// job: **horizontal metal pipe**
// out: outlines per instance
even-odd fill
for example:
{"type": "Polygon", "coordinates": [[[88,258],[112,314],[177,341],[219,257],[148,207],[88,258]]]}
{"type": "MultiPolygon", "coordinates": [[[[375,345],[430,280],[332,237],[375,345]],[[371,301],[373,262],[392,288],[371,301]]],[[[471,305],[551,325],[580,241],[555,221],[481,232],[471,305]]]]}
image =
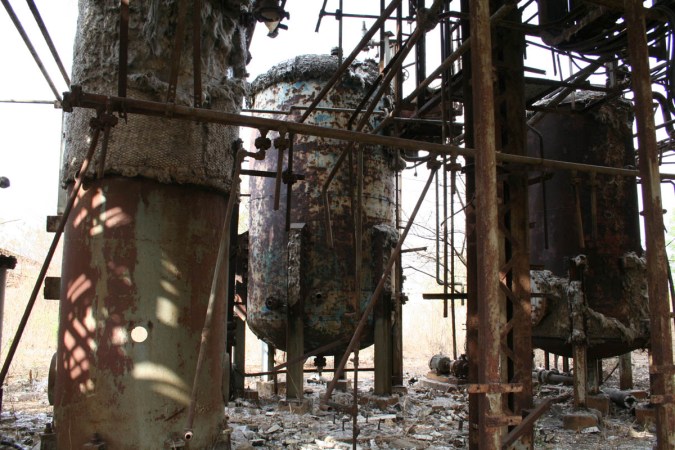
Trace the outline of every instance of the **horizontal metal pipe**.
{"type": "MultiPolygon", "coordinates": [[[[278,371],[269,371],[263,372],[245,373],[244,376],[247,377],[252,377],[274,375],[284,374],[288,371],[284,370],[280,370],[278,371]]],[[[360,372],[374,372],[375,368],[358,368],[357,371],[360,372]]],[[[317,369],[303,369],[303,373],[317,373],[320,371],[317,369]]],[[[321,372],[328,372],[330,373],[335,372],[336,368],[326,368],[321,370],[321,372]]],[[[353,369],[344,369],[343,372],[353,372],[356,370],[352,368],[353,369]]]]}
{"type": "MultiPolygon", "coordinates": [[[[130,114],[141,114],[162,117],[171,117],[177,119],[269,130],[282,130],[299,134],[357,142],[362,144],[409,150],[420,150],[439,155],[457,155],[469,158],[475,158],[475,149],[448,144],[442,144],[333,128],[267,118],[257,117],[219,111],[194,108],[179,105],[86,93],[74,85],[72,90],[64,95],[63,105],[66,112],[71,112],[73,107],[96,109],[103,108],[109,103],[112,111],[130,114]]],[[[638,177],[638,170],[593,165],[510,154],[497,153],[497,161],[527,165],[539,170],[546,168],[598,173],[617,176],[638,177]]],[[[661,173],[661,179],[675,179],[675,174],[661,173]]]]}

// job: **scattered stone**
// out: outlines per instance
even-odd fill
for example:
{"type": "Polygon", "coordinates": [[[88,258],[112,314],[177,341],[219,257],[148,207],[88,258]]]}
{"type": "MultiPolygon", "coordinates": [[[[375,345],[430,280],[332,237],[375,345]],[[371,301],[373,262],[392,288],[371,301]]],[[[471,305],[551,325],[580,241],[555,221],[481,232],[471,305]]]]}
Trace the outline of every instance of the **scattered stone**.
{"type": "Polygon", "coordinates": [[[563,428],[570,430],[577,431],[590,427],[594,427],[598,425],[598,419],[597,415],[590,412],[577,411],[577,412],[570,413],[563,415],[563,428]]]}
{"type": "Polygon", "coordinates": [[[279,426],[275,424],[276,425],[273,425],[265,431],[265,434],[271,434],[281,430],[283,429],[279,426]]]}

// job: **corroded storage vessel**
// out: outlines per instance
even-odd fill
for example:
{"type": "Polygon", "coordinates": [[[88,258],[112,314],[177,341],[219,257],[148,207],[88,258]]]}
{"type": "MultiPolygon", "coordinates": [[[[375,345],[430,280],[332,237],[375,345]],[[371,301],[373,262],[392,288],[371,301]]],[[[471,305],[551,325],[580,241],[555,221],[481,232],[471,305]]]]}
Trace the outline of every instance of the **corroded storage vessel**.
{"type": "MultiPolygon", "coordinates": [[[[307,136],[296,136],[293,151],[293,172],[304,175],[304,179],[293,186],[291,222],[305,224],[306,242],[299,278],[304,306],[304,349],[308,351],[336,341],[351,338],[358,318],[355,312],[355,249],[352,199],[356,195],[355,168],[350,169],[348,159],[337,174],[329,190],[334,246],[333,250],[327,246],[321,188],[331,169],[346,146],[346,142],[307,136]]],[[[286,185],[283,186],[279,211],[273,211],[275,180],[271,178],[252,177],[250,182],[251,198],[250,202],[249,287],[247,318],[249,326],[260,338],[280,349],[286,348],[287,289],[294,281],[288,276],[286,217],[286,185]]],[[[374,260],[383,253],[376,248],[377,242],[390,249],[398,237],[394,225],[395,174],[394,167],[397,158],[387,150],[375,147],[364,147],[363,254],[359,263],[362,274],[362,284],[358,299],[361,309],[372,293],[381,274],[377,269],[382,263],[374,260]],[[385,239],[374,239],[379,232],[385,239]]],[[[253,85],[252,96],[253,109],[291,111],[290,117],[280,114],[271,116],[295,121],[304,110],[290,108],[307,106],[337,68],[337,57],[305,55],[281,64],[256,80],[253,85]]],[[[337,112],[328,108],[355,108],[378,74],[373,62],[355,63],[322,103],[319,110],[310,115],[306,123],[327,127],[346,128],[351,113],[337,112]]],[[[276,172],[278,150],[271,147],[265,160],[254,162],[252,169],[276,172]]],[[[364,337],[360,345],[365,346],[372,344],[372,329],[364,337]]],[[[279,135],[272,132],[269,137],[273,139],[279,135]]],[[[339,353],[339,347],[330,353],[339,353]]]]}
{"type": "MultiPolygon", "coordinates": [[[[193,381],[227,199],[230,191],[233,166],[232,144],[238,137],[238,128],[131,114],[112,128],[105,156],[100,144],[67,224],[64,237],[60,313],[55,388],[54,423],[59,449],[84,449],[96,434],[98,442],[92,446],[123,450],[171,448],[211,449],[225,444],[225,421],[221,384],[224,348],[224,312],[220,301],[215,309],[213,324],[196,395],[196,413],[191,437],[186,431],[193,381]]],[[[192,107],[196,101],[212,109],[237,112],[242,101],[245,69],[245,30],[240,24],[241,8],[249,4],[248,0],[228,2],[205,1],[200,11],[191,7],[183,18],[186,24],[182,54],[193,53],[192,14],[200,14],[202,30],[201,59],[204,74],[201,99],[194,100],[192,64],[183,58],[176,88],[175,103],[192,107]]],[[[170,63],[176,32],[179,1],[171,0],[159,2],[129,2],[128,65],[126,95],[135,99],[165,101],[170,81],[170,63]]],[[[72,80],[86,92],[118,96],[119,29],[120,3],[81,0],[72,80]]],[[[66,116],[63,183],[71,187],[89,146],[89,120],[96,112],[79,108],[66,116]]]]}
{"type": "MultiPolygon", "coordinates": [[[[533,298],[533,337],[535,346],[560,354],[569,355],[571,351],[570,306],[567,301],[568,271],[572,269],[574,279],[581,279],[585,303],[585,331],[590,356],[601,357],[620,354],[645,345],[648,338],[648,309],[644,263],[640,241],[636,180],[630,177],[570,172],[561,170],[550,170],[543,174],[545,188],[539,183],[530,187],[531,263],[548,271],[533,274],[532,292],[545,295],[533,298]],[[584,263],[575,268],[575,261],[584,263]]],[[[578,93],[574,103],[569,99],[545,116],[536,126],[541,136],[531,131],[528,136],[528,149],[530,156],[621,168],[635,166],[635,154],[632,142],[632,116],[630,105],[620,100],[606,101],[601,94],[578,93]]]]}

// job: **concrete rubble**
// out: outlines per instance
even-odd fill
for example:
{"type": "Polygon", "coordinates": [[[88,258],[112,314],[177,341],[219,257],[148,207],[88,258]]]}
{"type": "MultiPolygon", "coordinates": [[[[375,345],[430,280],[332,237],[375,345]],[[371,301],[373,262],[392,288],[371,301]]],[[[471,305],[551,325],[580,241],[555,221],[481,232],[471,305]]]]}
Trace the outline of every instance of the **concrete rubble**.
{"type": "MultiPolygon", "coordinates": [[[[368,377],[359,382],[360,398],[357,449],[447,449],[468,448],[468,396],[465,385],[450,385],[444,390],[428,388],[421,381],[425,379],[424,369],[406,375],[406,382],[419,380],[407,386],[407,394],[398,394],[398,401],[380,401],[372,395],[373,381],[368,377]]],[[[299,450],[352,449],[352,418],[346,413],[320,409],[320,397],[325,391],[326,379],[309,374],[305,387],[305,396],[311,405],[307,414],[297,414],[279,406],[283,397],[270,395],[232,401],[225,409],[231,433],[232,450],[280,449],[299,450]]],[[[655,442],[653,421],[639,419],[645,411],[649,412],[648,399],[641,395],[634,411],[611,403],[609,415],[602,415],[594,410],[574,410],[571,387],[560,385],[539,385],[535,383],[535,403],[553,398],[552,408],[535,424],[535,449],[651,449],[655,442]],[[595,418],[590,426],[570,430],[563,428],[568,416],[586,416],[595,418]],[[641,412],[637,418],[635,409],[641,412]]],[[[46,382],[34,381],[12,381],[5,389],[5,406],[0,421],[0,433],[3,442],[10,442],[26,449],[40,449],[40,436],[53,417],[46,396],[46,382]]],[[[648,372],[642,373],[641,358],[646,360],[646,353],[636,358],[636,394],[648,387],[648,372]]],[[[337,404],[352,405],[353,392],[336,392],[332,398],[337,404]]],[[[617,373],[612,373],[603,387],[615,387],[618,383],[617,373]]],[[[611,358],[604,367],[610,371],[614,364],[611,358]]]]}

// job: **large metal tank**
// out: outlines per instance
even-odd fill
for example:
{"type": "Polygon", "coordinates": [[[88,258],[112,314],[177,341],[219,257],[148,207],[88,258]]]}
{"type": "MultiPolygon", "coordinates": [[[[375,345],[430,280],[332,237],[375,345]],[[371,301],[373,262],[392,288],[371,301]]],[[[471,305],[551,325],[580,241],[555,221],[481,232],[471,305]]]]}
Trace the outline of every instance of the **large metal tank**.
{"type": "MultiPolygon", "coordinates": [[[[293,170],[305,178],[293,186],[291,222],[305,224],[306,242],[300,277],[304,306],[304,347],[307,352],[329,343],[350,338],[356,326],[354,275],[356,266],[352,198],[355,193],[355,170],[346,160],[330,187],[330,205],[335,246],[331,249],[327,246],[321,188],[331,169],[346,146],[346,142],[307,136],[296,136],[293,151],[293,170]]],[[[282,188],[281,209],[273,211],[275,184],[274,178],[252,177],[250,182],[249,261],[249,283],[247,317],[250,328],[262,339],[277,348],[286,349],[287,298],[288,276],[286,217],[286,185],[282,188]]],[[[381,274],[376,269],[382,263],[374,260],[378,250],[373,247],[382,239],[374,239],[377,233],[385,233],[384,246],[390,248],[397,238],[394,222],[395,174],[394,169],[395,157],[383,148],[364,147],[365,161],[363,207],[363,256],[359,262],[362,272],[362,284],[358,299],[361,308],[365,305],[381,274]]],[[[278,65],[255,81],[252,88],[252,107],[259,110],[292,111],[290,117],[279,114],[270,116],[294,121],[304,110],[290,109],[308,105],[327,80],[334,74],[338,66],[337,58],[329,56],[304,55],[278,65]]],[[[354,63],[348,72],[320,105],[320,109],[309,116],[306,123],[327,127],[346,128],[350,113],[329,111],[325,108],[355,108],[377,75],[376,66],[373,62],[354,63]]],[[[276,171],[278,151],[274,147],[267,151],[267,159],[252,164],[254,170],[276,171]]],[[[372,327],[360,343],[364,347],[372,344],[372,327]]],[[[341,348],[335,348],[330,353],[337,354],[341,348]]],[[[270,134],[273,140],[278,134],[270,134]]]]}
{"type": "MultiPolygon", "coordinates": [[[[569,271],[573,272],[572,277],[582,281],[586,335],[589,357],[602,357],[621,354],[646,345],[648,337],[648,307],[644,266],[640,241],[636,179],[628,177],[555,170],[548,170],[530,187],[531,264],[544,271],[533,272],[533,345],[557,354],[570,355],[572,335],[570,315],[569,271]]],[[[528,133],[528,151],[531,156],[589,164],[623,168],[636,166],[631,134],[632,115],[630,105],[622,100],[605,100],[602,95],[583,92],[565,101],[552,112],[547,113],[536,126],[537,132],[528,133]]]]}
{"type": "MultiPolygon", "coordinates": [[[[54,421],[59,449],[82,449],[97,435],[93,448],[101,446],[122,450],[172,448],[211,449],[227,440],[222,428],[226,425],[221,387],[224,347],[224,311],[218,301],[196,396],[196,408],[192,437],[186,433],[193,381],[227,199],[231,188],[233,167],[232,143],[238,139],[239,129],[162,117],[120,114],[123,118],[110,132],[106,154],[99,147],[65,229],[55,390],[54,421]]],[[[240,23],[241,11],[251,2],[244,0],[228,2],[204,1],[201,10],[188,8],[182,55],[193,54],[193,14],[199,14],[201,27],[202,97],[194,100],[192,58],[182,58],[174,99],[177,105],[195,106],[195,102],[211,109],[237,112],[242,102],[246,55],[246,30],[240,23]]],[[[126,96],[139,100],[167,101],[179,6],[178,0],[158,2],[129,2],[128,58],[126,96]]],[[[80,1],[72,79],[86,92],[118,96],[120,16],[119,2],[80,1]]],[[[66,116],[62,183],[71,189],[89,145],[89,122],[95,111],[77,108],[66,116]]]]}

